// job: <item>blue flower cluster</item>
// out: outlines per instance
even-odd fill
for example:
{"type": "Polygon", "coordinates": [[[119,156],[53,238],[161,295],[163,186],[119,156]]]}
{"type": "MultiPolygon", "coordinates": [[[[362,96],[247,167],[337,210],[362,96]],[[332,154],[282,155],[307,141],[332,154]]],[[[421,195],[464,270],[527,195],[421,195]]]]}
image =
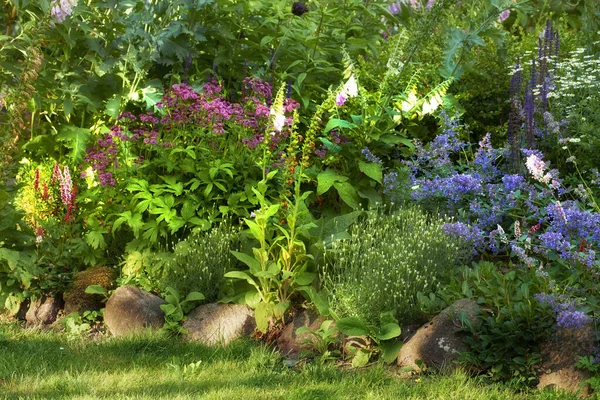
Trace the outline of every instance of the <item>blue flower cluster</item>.
{"type": "Polygon", "coordinates": [[[408,170],[413,199],[425,206],[439,210],[446,215],[455,218],[458,222],[447,224],[445,228],[447,233],[472,242],[476,253],[509,253],[522,264],[532,266],[538,264],[536,259],[557,256],[568,263],[579,262],[589,267],[600,266],[595,254],[600,246],[600,214],[585,210],[581,202],[575,200],[559,201],[563,198],[576,192],[573,188],[565,187],[556,170],[549,169],[549,163],[543,161],[543,154],[538,150],[523,149],[522,153],[529,161],[530,171],[510,174],[505,171],[510,167],[502,163],[508,153],[508,148],[494,149],[491,144],[489,135],[483,138],[477,150],[469,157],[470,146],[458,140],[457,125],[456,121],[447,121],[447,127],[427,146],[417,143],[415,157],[404,162],[408,170]]]}
{"type": "Polygon", "coordinates": [[[557,295],[545,293],[540,293],[533,296],[541,303],[548,304],[552,309],[556,317],[557,326],[564,328],[582,328],[591,322],[591,318],[583,312],[576,309],[576,302],[572,299],[564,295],[557,295]]]}

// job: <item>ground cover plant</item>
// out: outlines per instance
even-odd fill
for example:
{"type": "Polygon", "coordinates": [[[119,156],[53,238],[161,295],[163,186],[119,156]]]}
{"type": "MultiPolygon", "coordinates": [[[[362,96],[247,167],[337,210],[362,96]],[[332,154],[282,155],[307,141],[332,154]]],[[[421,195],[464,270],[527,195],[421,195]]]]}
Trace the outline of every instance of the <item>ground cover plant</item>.
{"type": "Polygon", "coordinates": [[[558,397],[551,392],[519,394],[507,389],[470,382],[465,374],[426,377],[418,381],[398,381],[386,370],[380,367],[361,372],[342,371],[332,366],[308,365],[290,368],[273,351],[250,342],[240,342],[226,348],[213,349],[154,336],[93,342],[80,338],[68,341],[63,335],[33,331],[28,333],[16,326],[3,322],[0,326],[0,385],[4,398],[192,398],[223,399],[234,397],[250,399],[270,399],[275,398],[352,399],[358,397],[370,399],[383,399],[397,397],[412,399],[461,399],[465,398],[480,399],[489,398],[508,399],[531,398],[539,399],[576,398],[567,396],[558,397]],[[239,371],[234,378],[231,374],[232,369],[239,371]],[[21,365],[17,371],[13,365],[21,365]]]}
{"type": "MultiPolygon", "coordinates": [[[[109,333],[100,306],[81,310],[76,304],[103,304],[125,285],[165,299],[160,307],[167,320],[160,334],[187,336],[186,321],[199,305],[242,304],[257,325],[253,338],[271,345],[298,316],[311,311],[322,318],[315,326],[303,326],[305,355],[315,363],[297,376],[266,348],[244,342],[225,349],[192,348],[226,369],[238,365],[248,369],[249,397],[260,397],[259,388],[267,388],[275,396],[303,396],[299,375],[314,377],[314,397],[348,396],[332,382],[334,376],[351,385],[372,381],[360,393],[382,399],[396,390],[420,399],[420,386],[391,380],[383,364],[393,364],[411,329],[462,299],[473,299],[483,311],[474,323],[453,322],[465,346],[457,362],[476,379],[528,390],[541,382],[542,345],[563,330],[595,332],[599,310],[600,178],[598,171],[597,90],[600,31],[596,1],[511,0],[277,1],[39,1],[1,0],[0,25],[0,312],[30,324],[35,305],[50,299],[80,313],[59,312],[55,326],[87,353],[114,346],[150,347],[155,357],[162,357],[166,344],[161,337],[86,344],[77,338],[88,331],[109,333]],[[338,372],[336,366],[366,368],[364,375],[338,372]],[[105,280],[82,279],[105,270],[105,280]],[[250,356],[249,362],[237,358],[236,351],[250,356]]],[[[34,348],[36,333],[19,333],[14,324],[1,326],[0,350],[9,350],[0,379],[17,396],[55,394],[81,395],[92,361],[70,358],[79,375],[48,380],[32,377],[39,372],[30,364],[27,376],[8,373],[19,360],[13,344],[20,336],[34,348]]],[[[174,379],[211,377],[203,362],[183,356],[185,363],[173,360],[164,387],[152,392],[162,396],[174,379]]],[[[435,381],[443,382],[446,395],[464,383],[476,398],[481,387],[460,374],[429,379],[425,390],[438,397],[435,381]]],[[[593,387],[597,386],[598,350],[591,351],[579,361],[593,387]]],[[[178,395],[223,396],[241,386],[234,384],[220,392],[205,386],[178,395]]],[[[40,334],[41,346],[52,346],[65,337],[40,334]]],[[[173,341],[174,352],[186,353],[185,345],[173,341]]],[[[124,387],[121,396],[145,396],[124,387]]]]}

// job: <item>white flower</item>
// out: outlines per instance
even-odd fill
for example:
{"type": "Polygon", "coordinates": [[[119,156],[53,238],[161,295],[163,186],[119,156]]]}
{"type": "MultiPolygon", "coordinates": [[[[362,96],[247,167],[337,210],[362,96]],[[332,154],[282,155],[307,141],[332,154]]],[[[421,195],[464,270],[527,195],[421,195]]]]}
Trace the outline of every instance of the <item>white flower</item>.
{"type": "Polygon", "coordinates": [[[336,96],[336,106],[342,106],[348,98],[352,98],[358,96],[358,87],[357,82],[353,74],[344,85],[341,90],[336,96]]]}
{"type": "Polygon", "coordinates": [[[551,176],[544,176],[544,174],[546,167],[545,163],[535,154],[531,154],[531,155],[527,157],[526,166],[528,170],[536,180],[543,182],[548,178],[551,178],[551,176]]]}
{"type": "Polygon", "coordinates": [[[284,113],[283,106],[276,106],[270,110],[270,114],[274,116],[273,122],[275,131],[277,132],[281,132],[285,124],[285,120],[286,120],[284,113]]]}

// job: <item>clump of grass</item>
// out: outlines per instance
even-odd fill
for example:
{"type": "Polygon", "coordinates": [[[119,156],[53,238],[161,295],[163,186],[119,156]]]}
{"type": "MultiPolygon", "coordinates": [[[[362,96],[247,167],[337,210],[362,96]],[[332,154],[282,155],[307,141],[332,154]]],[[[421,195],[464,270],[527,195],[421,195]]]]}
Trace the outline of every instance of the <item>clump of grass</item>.
{"type": "Polygon", "coordinates": [[[333,308],[340,314],[346,316],[357,316],[375,324],[379,319],[379,313],[392,310],[401,322],[415,317],[419,313],[416,298],[418,292],[429,292],[435,290],[444,272],[453,269],[462,251],[459,241],[446,235],[442,230],[443,220],[435,216],[430,217],[417,208],[412,207],[393,210],[380,209],[370,212],[368,217],[353,227],[350,239],[334,242],[332,248],[326,255],[326,265],[321,276],[325,288],[330,295],[333,308]]]}
{"type": "Polygon", "coordinates": [[[220,288],[224,279],[224,274],[232,269],[236,261],[230,251],[239,249],[239,229],[226,222],[224,222],[209,231],[191,234],[187,239],[176,244],[172,257],[165,264],[163,277],[160,281],[159,286],[162,291],[169,286],[175,288],[183,298],[192,291],[198,291],[204,294],[207,301],[216,301],[218,297],[220,288]]]}

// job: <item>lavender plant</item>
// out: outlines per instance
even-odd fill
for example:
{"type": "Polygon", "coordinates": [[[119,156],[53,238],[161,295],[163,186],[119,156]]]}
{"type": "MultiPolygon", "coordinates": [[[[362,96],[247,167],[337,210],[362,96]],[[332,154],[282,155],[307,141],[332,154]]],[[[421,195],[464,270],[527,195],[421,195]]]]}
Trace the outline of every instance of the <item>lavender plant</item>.
{"type": "Polygon", "coordinates": [[[377,323],[380,313],[391,310],[402,323],[418,315],[419,311],[415,306],[417,293],[421,291],[435,291],[440,283],[459,261],[461,246],[458,240],[448,237],[442,230],[443,222],[434,217],[429,217],[416,207],[395,210],[388,212],[382,209],[369,212],[368,217],[351,228],[351,239],[335,241],[326,256],[326,264],[321,273],[321,280],[330,297],[330,302],[333,308],[339,315],[357,317],[372,323],[377,323]]]}
{"type": "Polygon", "coordinates": [[[230,251],[239,251],[239,229],[224,221],[207,232],[201,232],[190,235],[187,239],[175,244],[172,256],[167,260],[162,269],[162,278],[159,282],[160,291],[165,291],[167,287],[173,288],[183,297],[194,291],[202,293],[208,302],[214,302],[219,298],[219,294],[224,292],[224,275],[235,267],[235,259],[230,251]]]}

